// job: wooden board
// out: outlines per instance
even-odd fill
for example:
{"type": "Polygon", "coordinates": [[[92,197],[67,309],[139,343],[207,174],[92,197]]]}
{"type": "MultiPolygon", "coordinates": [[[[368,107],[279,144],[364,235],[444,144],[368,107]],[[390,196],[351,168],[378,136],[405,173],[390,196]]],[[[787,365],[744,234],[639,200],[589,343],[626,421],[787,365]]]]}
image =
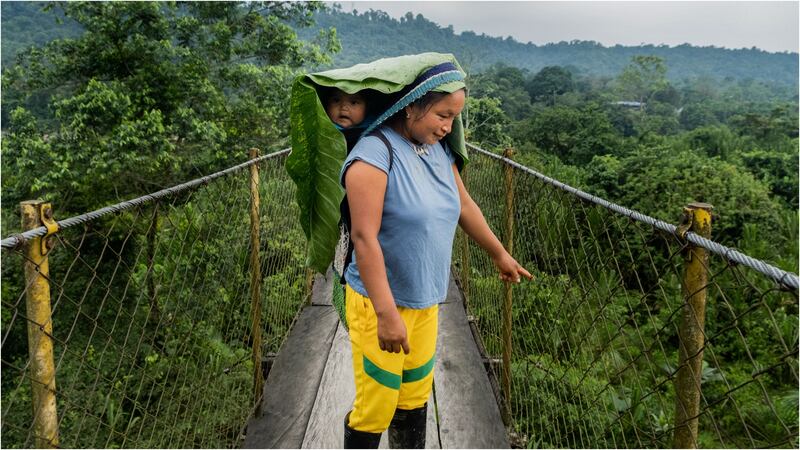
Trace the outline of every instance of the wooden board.
{"type": "Polygon", "coordinates": [[[342,325],[339,324],[330,352],[313,406],[307,428],[303,430],[305,435],[301,448],[343,448],[343,420],[352,403],[355,391],[353,384],[351,354],[348,336],[342,325]]]}
{"type": "Polygon", "coordinates": [[[429,399],[427,412],[426,435],[426,449],[441,449],[440,445],[438,425],[438,421],[436,415],[436,404],[435,391],[431,393],[431,398],[429,399]]]}
{"type": "Polygon", "coordinates": [[[332,292],[333,282],[339,282],[335,278],[331,267],[329,267],[324,277],[321,273],[316,273],[312,287],[312,296],[311,301],[312,305],[332,305],[332,292]]]}
{"type": "Polygon", "coordinates": [[[451,274],[449,282],[448,291],[447,297],[444,303],[448,303],[457,302],[463,303],[463,296],[456,282],[451,272],[451,274]]]}
{"type": "Polygon", "coordinates": [[[287,339],[282,346],[265,383],[263,398],[259,410],[248,422],[244,448],[299,448],[302,443],[305,431],[328,357],[330,349],[339,321],[335,309],[329,306],[308,306],[302,310],[287,339]]]}
{"type": "Polygon", "coordinates": [[[500,413],[479,353],[469,328],[462,301],[440,304],[439,315],[439,338],[437,344],[437,362],[435,368],[434,382],[438,409],[440,441],[442,448],[510,448],[500,413]]]}
{"type": "MultiPolygon", "coordinates": [[[[352,365],[352,353],[348,335],[341,323],[338,328],[322,378],[319,391],[313,407],[303,441],[302,448],[343,448],[343,423],[344,417],[351,407],[355,396],[355,390],[352,365]]],[[[435,410],[432,398],[429,403],[426,442],[426,448],[439,448],[438,430],[436,425],[435,410]]],[[[387,434],[383,433],[379,448],[388,448],[387,434]]]]}
{"type": "MultiPolygon", "coordinates": [[[[265,386],[260,415],[250,418],[244,448],[342,448],[343,417],[351,407],[354,396],[351,349],[347,333],[338,322],[335,310],[329,306],[309,306],[303,310],[276,360],[265,386]]],[[[463,306],[463,297],[451,278],[448,301],[440,305],[439,338],[437,345],[437,362],[434,374],[434,391],[429,402],[426,448],[477,448],[509,448],[497,403],[493,394],[478,350],[469,328],[463,306]]],[[[326,278],[318,275],[314,285],[314,301],[322,303],[325,296],[330,301],[330,282],[334,281],[332,275],[326,278]]],[[[388,448],[385,433],[380,448],[388,448]]]]}

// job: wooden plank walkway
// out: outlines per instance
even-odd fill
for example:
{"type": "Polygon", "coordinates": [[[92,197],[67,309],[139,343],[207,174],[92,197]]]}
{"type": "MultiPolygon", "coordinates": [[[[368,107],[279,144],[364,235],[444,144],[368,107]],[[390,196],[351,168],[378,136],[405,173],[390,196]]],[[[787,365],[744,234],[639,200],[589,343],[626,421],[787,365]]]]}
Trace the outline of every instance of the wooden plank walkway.
{"type": "MultiPolygon", "coordinates": [[[[355,386],[353,381],[352,356],[349,338],[347,332],[340,322],[320,384],[320,389],[311,414],[303,443],[301,448],[320,448],[329,449],[342,447],[343,418],[350,409],[355,393],[355,386]]],[[[426,448],[440,449],[435,416],[435,410],[432,406],[428,411],[428,419],[426,441],[426,448]]],[[[388,448],[387,437],[385,432],[381,440],[381,448],[388,448]]]]}
{"type": "MultiPolygon", "coordinates": [[[[330,303],[331,282],[336,282],[329,271],[328,277],[316,276],[311,305],[304,309],[277,357],[264,387],[264,397],[259,409],[249,422],[244,444],[244,448],[342,448],[343,417],[351,406],[355,394],[349,338],[330,303]]],[[[440,305],[437,361],[434,376],[434,391],[429,402],[426,448],[509,448],[508,442],[497,404],[476,345],[469,328],[460,291],[452,280],[447,301],[440,305]]],[[[385,432],[381,442],[381,448],[388,448],[385,432]]]]}

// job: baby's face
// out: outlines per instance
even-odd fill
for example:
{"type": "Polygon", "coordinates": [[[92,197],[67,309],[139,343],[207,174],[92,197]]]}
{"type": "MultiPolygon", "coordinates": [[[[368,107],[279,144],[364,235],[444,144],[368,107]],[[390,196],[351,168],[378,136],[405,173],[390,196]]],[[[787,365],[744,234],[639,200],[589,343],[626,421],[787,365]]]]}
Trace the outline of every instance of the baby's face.
{"type": "Polygon", "coordinates": [[[330,96],[326,107],[326,111],[331,120],[335,123],[344,128],[348,128],[359,124],[364,120],[366,111],[366,103],[362,95],[358,94],[348,94],[341,91],[337,91],[330,96]]]}

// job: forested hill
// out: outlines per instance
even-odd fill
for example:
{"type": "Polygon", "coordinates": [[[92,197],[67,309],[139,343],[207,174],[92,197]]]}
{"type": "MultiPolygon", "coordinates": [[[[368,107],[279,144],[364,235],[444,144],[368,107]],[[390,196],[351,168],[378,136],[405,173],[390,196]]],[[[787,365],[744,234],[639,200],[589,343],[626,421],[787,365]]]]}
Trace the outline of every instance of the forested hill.
{"type": "MultiPolygon", "coordinates": [[[[797,88],[798,80],[798,53],[772,53],[753,48],[733,50],[714,47],[697,47],[686,44],[674,47],[664,45],[620,46],[606,47],[592,41],[575,41],[543,44],[522,43],[510,38],[493,37],[468,31],[456,35],[451,26],[442,27],[420,15],[407,14],[398,21],[382,11],[374,11],[346,13],[336,8],[328,11],[317,13],[315,27],[297,29],[299,37],[304,40],[312,40],[320,28],[335,27],[342,45],[342,51],[334,56],[333,66],[341,67],[385,57],[429,51],[453,52],[468,72],[480,72],[498,62],[536,72],[547,66],[562,66],[587,75],[616,77],[635,55],[654,55],[663,58],[669,69],[667,76],[673,81],[702,77],[743,80],[750,79],[797,88]]],[[[2,2],[2,65],[7,68],[13,61],[17,52],[31,45],[40,45],[54,38],[79,35],[80,27],[68,18],[58,25],[56,14],[40,11],[45,2],[2,2]]]]}
{"type": "MultiPolygon", "coordinates": [[[[798,86],[798,53],[772,53],[753,48],[734,50],[715,47],[697,47],[686,44],[674,47],[664,45],[620,46],[606,47],[591,41],[579,41],[552,43],[541,45],[520,43],[512,38],[498,38],[467,31],[458,34],[449,26],[443,27],[419,15],[409,13],[398,21],[382,11],[344,13],[340,9],[316,14],[317,28],[335,27],[343,49],[334,59],[334,66],[342,67],[379,58],[430,51],[453,52],[469,72],[478,72],[498,62],[536,72],[547,66],[566,66],[589,75],[616,76],[628,64],[634,55],[655,55],[663,58],[669,68],[668,77],[673,81],[706,76],[721,79],[728,77],[741,80],[750,78],[771,83],[798,86]]],[[[305,29],[299,33],[302,39],[311,38],[317,30],[305,29]]]]}
{"type": "Polygon", "coordinates": [[[31,46],[39,46],[58,38],[78,36],[82,30],[79,24],[65,17],[59,9],[52,11],[42,11],[47,6],[47,2],[9,1],[3,1],[1,5],[2,11],[0,17],[2,21],[1,25],[2,64],[3,68],[9,67],[15,60],[17,53],[31,46]]]}

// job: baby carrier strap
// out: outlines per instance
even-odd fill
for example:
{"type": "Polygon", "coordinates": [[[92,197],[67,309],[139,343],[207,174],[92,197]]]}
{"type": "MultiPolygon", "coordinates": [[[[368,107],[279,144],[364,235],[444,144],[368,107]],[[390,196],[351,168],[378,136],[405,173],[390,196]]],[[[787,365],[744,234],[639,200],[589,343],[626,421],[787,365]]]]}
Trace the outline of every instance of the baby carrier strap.
{"type": "MultiPolygon", "coordinates": [[[[350,235],[351,229],[351,219],[348,200],[346,193],[340,205],[341,220],[344,227],[344,232],[350,235]]],[[[388,139],[381,130],[378,128],[369,133],[367,136],[376,136],[381,140],[387,149],[389,154],[389,172],[391,171],[393,163],[393,148],[388,139]]],[[[340,276],[340,284],[346,284],[345,275],[347,268],[351,262],[354,248],[352,240],[348,238],[347,241],[348,241],[342,270],[340,276]]]]}

